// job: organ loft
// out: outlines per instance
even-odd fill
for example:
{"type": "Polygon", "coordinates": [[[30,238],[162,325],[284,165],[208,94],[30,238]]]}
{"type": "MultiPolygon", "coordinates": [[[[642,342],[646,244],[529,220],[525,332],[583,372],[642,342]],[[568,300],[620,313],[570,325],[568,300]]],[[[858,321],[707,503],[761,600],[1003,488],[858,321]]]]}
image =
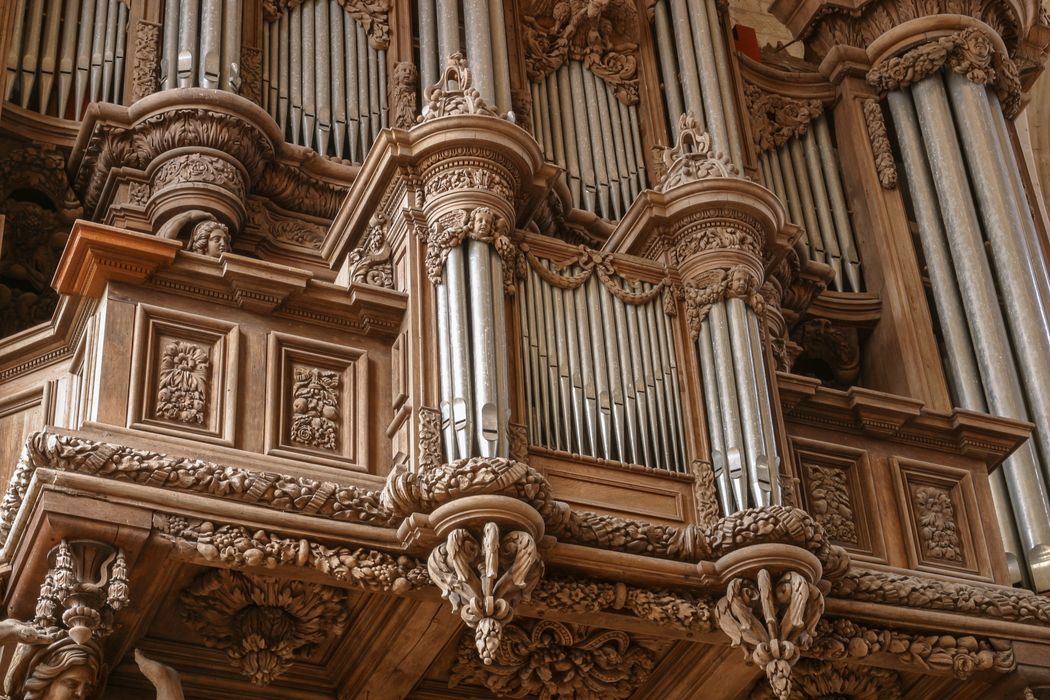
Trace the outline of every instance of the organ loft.
{"type": "Polygon", "coordinates": [[[797,700],[1050,700],[1050,221],[1043,192],[1050,186],[1050,12],[1036,0],[7,0],[0,7],[0,696],[8,700],[431,700],[459,698],[797,700]]]}

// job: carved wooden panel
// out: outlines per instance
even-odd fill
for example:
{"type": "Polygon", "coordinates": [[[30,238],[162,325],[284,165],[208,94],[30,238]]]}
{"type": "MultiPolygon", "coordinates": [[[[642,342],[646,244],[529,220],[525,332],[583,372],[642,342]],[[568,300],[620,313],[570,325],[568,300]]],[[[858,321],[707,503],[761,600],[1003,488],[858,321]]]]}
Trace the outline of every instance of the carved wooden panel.
{"type": "Polygon", "coordinates": [[[812,440],[793,438],[792,442],[799,471],[802,507],[811,513],[823,526],[832,540],[853,553],[870,556],[879,561],[885,561],[885,546],[879,530],[880,513],[875,500],[870,458],[866,451],[812,440]]]}
{"type": "Polygon", "coordinates": [[[142,304],[136,308],[135,335],[132,359],[132,378],[129,405],[129,427],[182,436],[232,446],[235,439],[239,329],[235,324],[142,304]]]}
{"type": "Polygon", "coordinates": [[[972,477],[968,471],[951,467],[894,457],[890,462],[895,478],[905,534],[905,541],[910,567],[922,570],[986,576],[990,566],[984,546],[972,477]]]}
{"type": "Polygon", "coordinates": [[[266,448],[269,453],[285,456],[310,455],[311,459],[332,465],[365,469],[367,464],[368,358],[364,350],[304,338],[272,331],[269,335],[267,363],[267,404],[266,448]]]}

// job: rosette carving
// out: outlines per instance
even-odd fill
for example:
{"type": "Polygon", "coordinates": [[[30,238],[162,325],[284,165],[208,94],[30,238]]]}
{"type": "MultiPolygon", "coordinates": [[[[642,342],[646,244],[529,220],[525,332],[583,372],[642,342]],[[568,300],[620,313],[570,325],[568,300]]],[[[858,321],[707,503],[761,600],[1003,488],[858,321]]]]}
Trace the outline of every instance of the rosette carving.
{"type": "Polygon", "coordinates": [[[636,6],[629,0],[529,0],[523,11],[524,42],[526,55],[526,68],[530,81],[538,82],[569,60],[582,61],[589,70],[609,84],[620,101],[627,105],[638,103],[637,55],[641,21],[636,6]]]}

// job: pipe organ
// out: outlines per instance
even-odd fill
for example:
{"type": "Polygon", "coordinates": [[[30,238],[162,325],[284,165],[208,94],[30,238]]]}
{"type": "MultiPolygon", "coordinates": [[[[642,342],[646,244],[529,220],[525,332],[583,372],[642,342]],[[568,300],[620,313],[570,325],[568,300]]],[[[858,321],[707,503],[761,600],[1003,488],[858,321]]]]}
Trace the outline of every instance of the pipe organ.
{"type": "Polygon", "coordinates": [[[1050,700],[1050,280],[1050,222],[1034,202],[1021,111],[1050,51],[1050,14],[1024,0],[0,0],[0,585],[0,679],[0,700],[75,696],[111,700],[199,698],[437,698],[508,697],[961,700],[1050,700]]]}
{"type": "Polygon", "coordinates": [[[123,98],[127,40],[128,4],[122,0],[66,0],[59,2],[40,0],[17,0],[14,11],[15,22],[7,50],[5,99],[40,114],[79,120],[88,102],[121,102],[123,98]]]}
{"type": "Polygon", "coordinates": [[[306,0],[292,7],[284,7],[278,17],[268,18],[263,31],[263,104],[291,143],[305,146],[323,154],[361,162],[380,130],[388,125],[387,52],[381,37],[368,33],[364,24],[337,0],[306,0]]]}

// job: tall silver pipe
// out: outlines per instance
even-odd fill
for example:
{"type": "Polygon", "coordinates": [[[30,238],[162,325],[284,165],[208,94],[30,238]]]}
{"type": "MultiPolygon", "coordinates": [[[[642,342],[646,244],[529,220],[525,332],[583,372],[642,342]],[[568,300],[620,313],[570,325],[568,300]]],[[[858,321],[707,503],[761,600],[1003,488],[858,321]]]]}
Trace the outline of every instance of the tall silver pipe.
{"type": "Polygon", "coordinates": [[[589,132],[595,172],[595,177],[601,216],[608,218],[613,218],[610,214],[612,204],[606,155],[605,141],[607,137],[599,116],[599,112],[595,107],[598,101],[598,96],[595,87],[595,78],[589,70],[585,70],[579,62],[573,62],[574,66],[580,71],[586,99],[586,114],[590,128],[589,132]]]}
{"type": "Polygon", "coordinates": [[[601,443],[600,457],[612,458],[613,432],[612,405],[612,391],[609,381],[609,376],[607,347],[604,341],[607,334],[607,325],[603,320],[600,306],[601,284],[593,274],[587,281],[587,304],[590,310],[590,332],[592,344],[592,353],[594,360],[594,373],[598,406],[598,424],[601,443]]]}
{"type": "Polygon", "coordinates": [[[747,309],[742,300],[733,297],[726,302],[730,342],[733,348],[732,359],[744,449],[745,463],[752,502],[758,506],[765,506],[770,504],[771,488],[768,457],[761,427],[763,417],[760,412],[758,391],[752,358],[754,350],[750,346],[750,338],[747,323],[747,309]]]}
{"type": "Polygon", "coordinates": [[[837,289],[842,290],[846,289],[842,257],[836,233],[820,160],[812,130],[808,130],[800,139],[805,153],[805,159],[816,209],[816,215],[821,239],[828,257],[828,262],[834,270],[837,289]]]}
{"type": "Polygon", "coordinates": [[[581,336],[584,332],[585,324],[577,318],[574,290],[557,289],[561,297],[560,303],[565,313],[569,368],[573,431],[576,438],[576,453],[586,454],[588,449],[586,425],[583,371],[581,365],[581,336]]]}
{"type": "Polygon", "coordinates": [[[639,424],[637,418],[640,404],[644,399],[639,397],[639,389],[644,387],[644,376],[640,386],[636,384],[633,363],[637,355],[634,345],[637,343],[637,328],[629,329],[625,305],[621,299],[614,297],[609,300],[613,311],[613,328],[617,336],[619,349],[619,383],[622,388],[624,413],[622,422],[618,427],[623,436],[624,450],[620,460],[627,463],[644,464],[643,451],[640,444],[639,424]]]}
{"type": "Polygon", "coordinates": [[[459,0],[437,0],[436,4],[437,12],[437,29],[439,57],[439,68],[439,73],[451,55],[461,50],[459,35],[459,0]]]}
{"type": "Polygon", "coordinates": [[[711,134],[713,151],[731,154],[731,148],[726,121],[727,115],[721,90],[719,85],[714,47],[715,39],[712,32],[706,7],[708,0],[688,0],[693,34],[693,43],[696,48],[696,59],[698,64],[700,84],[708,132],[711,134]]]}
{"type": "Polygon", "coordinates": [[[58,59],[60,22],[62,18],[61,2],[51,6],[48,11],[43,36],[39,62],[40,74],[39,105],[38,112],[46,113],[52,91],[58,59]]]}
{"type": "Polygon", "coordinates": [[[591,120],[588,105],[593,103],[586,93],[584,76],[581,64],[575,61],[568,61],[572,89],[573,109],[576,120],[577,144],[584,188],[583,195],[584,208],[593,212],[599,201],[598,179],[595,166],[596,140],[600,138],[594,131],[596,119],[591,120]]]}
{"type": "MultiPolygon", "coordinates": [[[[784,146],[771,148],[769,152],[771,169],[775,172],[780,172],[785,192],[785,199],[792,222],[801,225],[805,224],[798,188],[790,154],[784,146]]],[[[807,241],[810,234],[806,231],[807,241]]],[[[812,244],[809,250],[813,250],[812,244]]]]}
{"type": "MultiPolygon", "coordinates": [[[[966,314],[963,307],[947,241],[941,221],[936,191],[927,164],[917,117],[910,95],[904,91],[891,91],[887,97],[903,161],[919,232],[919,236],[927,266],[938,317],[947,350],[947,362],[956,398],[963,408],[983,412],[987,410],[981,379],[974,355],[966,314]]],[[[992,477],[992,494],[1004,547],[1015,562],[1021,559],[1024,551],[1016,533],[1016,527],[1010,516],[1011,506],[1002,469],[998,469],[992,477]]]]}
{"type": "Polygon", "coordinates": [[[464,29],[467,46],[467,55],[474,80],[474,85],[484,99],[490,104],[496,104],[496,99],[492,47],[492,36],[488,0],[462,0],[464,29]]]}
{"type": "Polygon", "coordinates": [[[660,407],[661,397],[657,383],[660,360],[659,352],[653,353],[652,338],[656,332],[648,311],[652,304],[632,305],[628,306],[632,365],[638,400],[638,415],[639,437],[643,450],[643,464],[653,467],[670,468],[672,459],[666,437],[666,418],[661,420],[660,407]]]}
{"type": "MultiPolygon", "coordinates": [[[[65,7],[62,32],[62,43],[58,60],[58,117],[66,118],[68,102],[73,82],[73,75],[75,70],[76,52],[76,45],[78,30],[77,21],[81,11],[81,0],[67,0],[65,7]]],[[[14,36],[10,43],[16,43],[14,36]]]]}
{"type": "Polygon", "coordinates": [[[600,447],[598,438],[599,406],[596,373],[596,364],[593,351],[594,346],[591,333],[593,326],[588,290],[589,284],[584,284],[573,291],[573,298],[580,335],[580,364],[584,398],[584,412],[587,442],[590,455],[600,455],[600,447]]]}
{"type": "Polygon", "coordinates": [[[654,16],[657,52],[660,63],[664,93],[667,103],[668,111],[673,131],[672,138],[677,139],[678,122],[677,117],[685,112],[677,68],[678,56],[672,34],[671,24],[667,7],[666,0],[657,0],[654,6],[654,16]]]}
{"type": "Polygon", "coordinates": [[[350,158],[353,162],[361,162],[364,153],[359,145],[360,129],[360,111],[361,107],[358,65],[357,22],[348,14],[344,13],[343,17],[344,29],[344,42],[346,53],[346,98],[348,127],[347,139],[350,158]]]}
{"type": "Polygon", "coordinates": [[[435,0],[417,0],[417,13],[420,63],[419,72],[421,86],[426,87],[434,84],[438,81],[439,67],[442,63],[439,59],[439,52],[437,34],[437,24],[435,0]]]}
{"type": "Polygon", "coordinates": [[[388,127],[389,112],[388,99],[386,87],[388,83],[386,71],[387,69],[387,53],[385,49],[383,50],[376,50],[377,61],[378,65],[378,81],[376,87],[379,98],[379,127],[384,128],[388,127]]]}
{"type": "Polygon", "coordinates": [[[303,110],[303,67],[302,34],[303,30],[302,19],[303,8],[301,4],[290,10],[290,34],[289,38],[290,74],[289,78],[290,84],[291,140],[293,144],[300,144],[303,110]]]}
{"type": "MultiPolygon", "coordinates": [[[[977,360],[982,373],[989,406],[995,413],[1015,418],[1027,418],[1020,383],[1013,365],[991,273],[985,253],[978,220],[965,174],[965,164],[952,125],[951,110],[942,77],[934,75],[916,83],[911,88],[944,221],[964,303],[970,320],[977,360]]],[[[1050,502],[1034,451],[1029,441],[1005,465],[1006,480],[1026,555],[1035,575],[1045,581],[1048,567],[1046,548],[1050,546],[1050,502]]]]}
{"type": "MultiPolygon", "coordinates": [[[[697,52],[694,46],[692,30],[690,20],[691,8],[687,7],[686,0],[670,0],[670,8],[676,46],[685,111],[692,112],[699,124],[700,130],[707,131],[704,104],[699,74],[696,61],[697,52]]],[[[678,115],[671,114],[671,123],[676,124],[678,115]]]]}
{"type": "Polygon", "coordinates": [[[472,387],[469,319],[467,307],[467,286],[463,245],[450,249],[445,266],[445,276],[448,292],[450,347],[452,374],[452,399],[451,406],[453,426],[458,455],[470,455],[474,437],[474,403],[472,387]]]}
{"type": "MultiPolygon", "coordinates": [[[[222,62],[220,68],[220,84],[222,89],[234,92],[239,92],[241,85],[241,29],[242,13],[241,0],[225,0],[223,4],[224,14],[222,37],[222,62]]],[[[324,0],[315,0],[316,5],[323,5],[324,0]]]]}
{"type": "Polygon", "coordinates": [[[638,164],[638,171],[637,178],[638,188],[637,192],[640,192],[647,187],[645,172],[645,161],[641,137],[641,132],[638,119],[638,105],[632,105],[627,109],[630,120],[633,147],[635,156],[635,160],[638,164]]]}
{"type": "Polygon", "coordinates": [[[744,461],[746,457],[741,425],[740,404],[736,389],[736,380],[733,362],[733,346],[728,324],[726,308],[723,302],[712,304],[706,323],[711,325],[711,336],[716,372],[716,379],[726,452],[725,456],[738,509],[748,508],[748,498],[747,471],[744,461]]]}
{"type": "Polygon", "coordinates": [[[618,113],[617,122],[623,134],[625,158],[627,172],[625,176],[627,187],[627,208],[631,204],[636,196],[640,193],[642,189],[634,145],[634,132],[630,123],[629,107],[614,96],[612,98],[612,105],[618,113]]]}
{"type": "Polygon", "coordinates": [[[103,52],[101,99],[109,101],[113,93],[117,35],[119,22],[118,15],[118,7],[126,7],[117,0],[109,0],[108,5],[103,52]]]}
{"type": "Polygon", "coordinates": [[[439,371],[440,399],[439,405],[445,462],[450,462],[457,459],[455,433],[453,425],[452,407],[453,401],[452,374],[450,353],[451,343],[449,320],[449,308],[447,282],[443,281],[435,287],[438,340],[437,344],[439,371]]]}
{"type": "Polygon", "coordinates": [[[290,88],[289,83],[290,60],[289,53],[291,41],[290,36],[290,23],[289,12],[284,12],[278,22],[278,32],[280,37],[278,53],[278,97],[277,101],[278,123],[283,133],[287,133],[288,124],[290,88]]]}
{"type": "Polygon", "coordinates": [[[562,120],[564,116],[556,74],[551,73],[544,80],[550,112],[550,120],[553,141],[555,161],[560,165],[567,168],[566,151],[566,144],[562,120]]]}
{"type": "Polygon", "coordinates": [[[570,377],[567,371],[567,359],[565,355],[567,344],[563,319],[556,304],[556,299],[552,285],[543,284],[544,316],[546,320],[549,337],[548,355],[552,368],[551,379],[554,389],[554,420],[557,426],[556,435],[556,448],[571,451],[571,412],[569,404],[571,389],[570,377]]]}
{"type": "Polygon", "coordinates": [[[371,142],[371,113],[369,105],[369,97],[371,84],[368,67],[369,61],[369,47],[366,34],[362,26],[357,21],[352,21],[354,31],[356,35],[357,63],[356,63],[358,94],[359,116],[358,128],[361,159],[365,158],[371,142]]]}
{"type": "Polygon", "coordinates": [[[14,24],[8,48],[5,65],[7,74],[7,79],[5,90],[4,100],[8,101],[13,93],[14,88],[18,81],[22,45],[25,31],[25,0],[16,0],[14,12],[14,24]]]}
{"type": "Polygon", "coordinates": [[[479,454],[484,457],[496,457],[499,444],[498,393],[495,359],[495,332],[492,311],[494,302],[492,284],[492,263],[488,244],[480,241],[469,239],[464,242],[468,267],[466,272],[470,301],[468,305],[470,322],[469,333],[471,352],[471,365],[473,370],[476,435],[479,454]]]}
{"type": "Polygon", "coordinates": [[[670,320],[666,314],[654,304],[650,312],[657,316],[659,334],[657,343],[659,352],[664,369],[665,385],[669,387],[668,409],[671,417],[672,441],[678,459],[679,471],[686,472],[685,433],[682,412],[682,396],[679,378],[677,360],[677,353],[674,343],[675,339],[670,320]]]}
{"type": "Polygon", "coordinates": [[[787,143],[791,163],[799,193],[806,236],[810,246],[810,253],[819,262],[828,262],[816,213],[816,206],[808,175],[806,160],[803,154],[800,139],[792,137],[787,143]]]}
{"type": "MultiPolygon", "coordinates": [[[[91,47],[92,41],[91,32],[82,29],[78,34],[76,66],[74,111],[76,120],[80,120],[87,99],[91,61],[91,47]]],[[[79,26],[82,28],[93,27],[96,4],[95,0],[82,0],[79,26]]],[[[12,41],[12,45],[17,45],[17,41],[12,41]]]]}
{"type": "Polygon", "coordinates": [[[626,156],[626,152],[631,149],[631,142],[629,134],[625,131],[624,126],[620,119],[619,105],[621,104],[609,86],[603,81],[599,81],[604,93],[611,122],[611,140],[615,143],[614,154],[622,205],[620,211],[621,216],[630,204],[633,198],[632,194],[631,179],[626,156]]]}
{"type": "MultiPolygon", "coordinates": [[[[649,424],[654,445],[659,444],[658,452],[661,456],[660,461],[652,466],[664,466],[677,471],[679,466],[674,445],[675,426],[673,418],[669,411],[670,384],[665,381],[666,363],[666,349],[662,353],[659,346],[661,342],[659,324],[663,322],[662,313],[657,311],[658,302],[652,301],[639,308],[643,365],[646,372],[646,382],[649,416],[649,424]]],[[[647,283],[644,286],[647,291],[652,289],[652,285],[647,283]]]]}
{"type": "MultiPolygon", "coordinates": [[[[315,139],[317,152],[323,155],[327,153],[332,130],[333,72],[338,74],[338,70],[332,71],[332,51],[334,40],[329,25],[329,10],[327,0],[314,0],[314,25],[317,36],[316,51],[315,105],[317,117],[315,139]]],[[[341,30],[338,37],[341,44],[341,30]]]]}
{"type": "Polygon", "coordinates": [[[1015,200],[1011,178],[1005,167],[1005,156],[999,146],[994,119],[985,94],[986,89],[953,72],[948,77],[949,96],[955,107],[955,116],[974,186],[986,236],[991,246],[991,256],[999,288],[999,294],[1005,303],[1007,321],[1020,371],[1030,414],[1038,427],[1033,436],[1043,457],[1043,478],[1050,482],[1050,436],[1044,426],[1050,426],[1050,397],[1039,385],[1038,379],[1050,376],[1050,340],[1047,311],[1042,302],[1041,277],[1032,266],[1031,250],[1024,241],[1030,235],[1020,212],[1028,203],[1015,200]]]}
{"type": "Polygon", "coordinates": [[[220,66],[222,62],[222,15],[223,3],[219,0],[201,0],[201,18],[199,48],[199,65],[198,69],[199,83],[201,87],[215,89],[220,87],[220,66]]]}
{"type": "Polygon", "coordinates": [[[582,199],[581,168],[577,149],[578,145],[574,102],[570,88],[569,68],[563,64],[556,72],[559,101],[561,108],[562,131],[565,137],[565,147],[566,167],[569,187],[573,200],[577,207],[581,206],[582,199]]]}
{"type": "MultiPolygon", "coordinates": [[[[163,20],[163,44],[160,64],[161,76],[161,89],[175,89],[178,85],[179,31],[180,4],[179,0],[165,0],[163,20]]],[[[80,0],[84,4],[90,4],[90,0],[80,0]]],[[[80,19],[83,21],[83,14],[80,19]]]]}
{"type": "Polygon", "coordinates": [[[721,409],[718,385],[716,379],[718,372],[713,353],[713,343],[709,321],[705,319],[702,323],[697,343],[698,354],[700,359],[705,409],[709,431],[712,467],[714,471],[719,500],[724,514],[729,515],[737,510],[734,494],[734,484],[729,472],[726,460],[726,441],[721,417],[721,409]]]}
{"type": "Polygon", "coordinates": [[[510,67],[506,31],[506,23],[504,13],[504,3],[500,0],[488,0],[489,18],[491,34],[491,41],[495,102],[498,114],[504,114],[512,110],[510,67]]]}
{"type": "Polygon", "coordinates": [[[614,135],[609,128],[610,118],[607,97],[607,86],[603,81],[587,69],[584,74],[591,82],[595,101],[597,105],[597,116],[600,126],[602,150],[604,155],[605,171],[604,181],[610,196],[611,211],[603,211],[603,216],[612,219],[618,219],[622,211],[623,202],[618,184],[620,178],[617,159],[617,152],[621,145],[614,142],[614,135]]]}
{"type": "Polygon", "coordinates": [[[508,328],[506,320],[506,302],[503,284],[503,263],[494,246],[484,244],[489,253],[491,272],[490,287],[492,291],[492,326],[494,337],[495,389],[497,414],[496,418],[498,435],[496,449],[496,456],[505,458],[509,456],[509,428],[510,408],[508,388],[509,378],[509,367],[508,328]]]}
{"type": "Polygon", "coordinates": [[[613,307],[613,297],[599,282],[597,287],[600,300],[600,307],[608,376],[612,424],[612,436],[615,447],[615,459],[626,462],[625,419],[625,410],[624,387],[622,379],[621,366],[624,355],[620,350],[618,333],[609,331],[617,328],[613,307]]]}
{"type": "MultiPolygon", "coordinates": [[[[779,471],[780,461],[777,451],[774,424],[773,404],[770,397],[769,380],[767,369],[767,356],[760,329],[760,318],[750,310],[746,310],[746,324],[748,333],[749,353],[757,396],[759,417],[759,427],[765,448],[766,466],[768,473],[769,492],[768,496],[770,505],[783,503],[779,471]]],[[[761,480],[761,465],[759,475],[761,480]]]]}
{"type": "Polygon", "coordinates": [[[106,27],[108,22],[109,0],[95,0],[94,28],[92,38],[91,57],[89,81],[89,98],[92,102],[101,100],[102,94],[102,69],[104,60],[106,27]]]}
{"type": "Polygon", "coordinates": [[[540,366],[538,339],[539,331],[536,318],[537,310],[535,302],[537,279],[536,273],[530,268],[527,275],[522,298],[519,302],[526,313],[526,320],[528,331],[529,364],[532,377],[532,395],[534,399],[531,406],[532,416],[531,425],[532,431],[535,436],[535,442],[539,444],[546,444],[547,434],[542,416],[543,406],[542,402],[544,394],[541,386],[545,376],[545,369],[540,366]]]}
{"type": "MultiPolygon", "coordinates": [[[[35,80],[40,48],[44,5],[43,0],[30,0],[28,11],[23,27],[25,38],[22,47],[20,82],[21,104],[23,108],[27,107],[28,103],[35,80]]],[[[104,8],[109,6],[106,0],[102,0],[104,8]]],[[[96,43],[101,40],[96,36],[96,43]]],[[[101,28],[105,30],[105,22],[101,28]]],[[[101,70],[101,64],[97,67],[101,70]]],[[[99,27],[95,26],[97,32],[99,27]]]]}
{"type": "Polygon", "coordinates": [[[377,137],[382,125],[380,93],[384,91],[385,86],[380,84],[380,76],[378,51],[372,47],[368,46],[367,66],[369,78],[369,95],[368,102],[370,113],[370,127],[368,144],[369,148],[377,137]]]}
{"type": "Polygon", "coordinates": [[[730,71],[724,26],[716,0],[703,0],[707,10],[720,94],[725,115],[726,127],[728,138],[728,152],[734,163],[743,168],[743,147],[740,130],[741,126],[738,116],[735,96],[736,92],[730,71]]]}
{"type": "Polygon", "coordinates": [[[329,0],[329,23],[331,38],[331,52],[329,60],[332,90],[331,99],[334,123],[332,129],[332,134],[337,157],[344,158],[347,123],[346,94],[346,72],[344,68],[344,58],[345,54],[342,9],[338,4],[337,0],[329,0]]]}
{"type": "Polygon", "coordinates": [[[555,160],[554,152],[553,135],[550,122],[553,115],[548,102],[547,87],[545,81],[541,81],[536,84],[536,91],[538,98],[536,114],[540,119],[537,123],[537,130],[541,135],[540,143],[543,146],[544,154],[547,160],[555,160]]]}
{"type": "Polygon", "coordinates": [[[316,33],[314,8],[318,0],[313,0],[310,6],[303,2],[302,9],[302,44],[303,84],[302,88],[303,116],[302,143],[308,148],[314,148],[314,136],[317,118],[317,64],[320,45],[320,38],[316,33]]]}
{"type": "Polygon", "coordinates": [[[531,293],[531,304],[535,318],[536,330],[535,335],[538,360],[538,369],[540,377],[540,409],[542,413],[542,430],[545,444],[552,447],[556,445],[557,420],[552,417],[555,387],[552,383],[551,363],[549,358],[547,341],[551,336],[551,332],[547,327],[544,311],[544,293],[542,280],[534,270],[530,270],[532,286],[531,293]]]}
{"type": "Polygon", "coordinates": [[[846,275],[852,291],[861,291],[862,287],[859,257],[856,249],[852,227],[848,215],[848,209],[839,175],[838,162],[835,156],[826,117],[822,115],[814,121],[814,130],[831,206],[832,215],[840,251],[842,255],[846,275]]]}

